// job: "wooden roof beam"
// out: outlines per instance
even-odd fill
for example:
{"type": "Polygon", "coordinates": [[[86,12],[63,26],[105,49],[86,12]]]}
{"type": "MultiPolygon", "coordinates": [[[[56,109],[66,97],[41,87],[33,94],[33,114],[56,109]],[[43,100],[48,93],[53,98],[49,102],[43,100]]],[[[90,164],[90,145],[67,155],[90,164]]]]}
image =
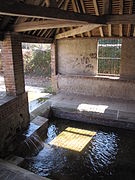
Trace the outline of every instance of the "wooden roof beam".
{"type": "MultiPolygon", "coordinates": [[[[112,10],[111,7],[112,1],[110,0],[104,0],[103,3],[103,14],[111,14],[112,10]]],[[[110,23],[108,26],[108,34],[110,38],[112,35],[112,28],[110,23]]]]}
{"type": "MultiPolygon", "coordinates": [[[[81,6],[84,14],[85,12],[86,14],[86,10],[85,5],[83,0],[80,0],[81,6]]],[[[92,36],[91,35],[90,31],[88,32],[87,33],[88,37],[92,36]]]]}
{"type": "Polygon", "coordinates": [[[35,37],[36,36],[26,35],[20,34],[20,38],[21,42],[34,43],[47,43],[48,44],[53,43],[53,39],[51,38],[35,37]]]}
{"type": "Polygon", "coordinates": [[[101,16],[105,19],[106,24],[118,24],[116,25],[121,24],[135,24],[135,14],[125,14],[121,15],[105,15],[101,16]]]}
{"type": "Polygon", "coordinates": [[[59,34],[55,36],[57,37],[54,38],[59,39],[66,38],[72,36],[83,33],[90,31],[102,25],[98,24],[99,25],[95,24],[91,24],[89,25],[84,25],[84,26],[73,29],[59,34]]]}
{"type": "MultiPolygon", "coordinates": [[[[76,6],[78,5],[76,0],[72,0],[72,4],[74,12],[79,12],[80,14],[80,10],[79,7],[76,6]]],[[[83,34],[81,32],[81,37],[83,37],[83,34]]],[[[71,29],[73,29],[72,27],[71,29]]],[[[75,36],[74,35],[74,37],[75,37],[75,36]]]]}
{"type": "Polygon", "coordinates": [[[92,15],[76,13],[62,10],[57,8],[44,7],[28,4],[26,4],[14,1],[8,0],[0,0],[0,14],[2,15],[15,16],[28,17],[39,18],[48,19],[59,20],[77,22],[86,22],[96,24],[105,24],[104,19],[104,18],[92,15]]]}
{"type": "MultiPolygon", "coordinates": [[[[121,38],[123,35],[123,28],[122,24],[119,24],[119,34],[121,38]]],[[[123,13],[123,0],[120,0],[120,9],[119,14],[122,15],[123,13]]]]}
{"type": "Polygon", "coordinates": [[[57,4],[56,0],[45,0],[46,6],[47,7],[53,7],[57,8],[57,4]]]}
{"type": "MultiPolygon", "coordinates": [[[[131,32],[131,24],[128,24],[127,31],[127,37],[129,37],[131,32]]],[[[130,0],[129,13],[130,14],[132,14],[133,2],[133,0],[130,0]]]]}
{"type": "MultiPolygon", "coordinates": [[[[96,15],[99,16],[99,12],[97,2],[97,0],[93,0],[93,3],[96,15]]],[[[99,29],[101,37],[104,37],[103,28],[101,27],[99,27],[99,29]]]]}
{"type": "Polygon", "coordinates": [[[79,23],[69,22],[56,21],[52,20],[43,20],[41,21],[37,21],[20,23],[21,24],[14,25],[14,27],[13,27],[15,32],[21,32],[34,30],[49,29],[57,28],[70,27],[77,26],[81,26],[87,23],[81,23],[77,22],[79,23]]]}

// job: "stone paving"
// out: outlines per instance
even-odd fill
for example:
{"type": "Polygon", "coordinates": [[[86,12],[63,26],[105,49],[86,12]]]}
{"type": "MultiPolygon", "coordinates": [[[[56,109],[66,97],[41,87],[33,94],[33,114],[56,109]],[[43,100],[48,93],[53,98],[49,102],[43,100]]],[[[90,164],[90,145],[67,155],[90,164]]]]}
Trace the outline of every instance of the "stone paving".
{"type": "Polygon", "coordinates": [[[0,180],[46,180],[49,178],[45,178],[37,175],[31,172],[21,168],[13,164],[11,164],[5,161],[1,160],[0,161],[0,180]]]}

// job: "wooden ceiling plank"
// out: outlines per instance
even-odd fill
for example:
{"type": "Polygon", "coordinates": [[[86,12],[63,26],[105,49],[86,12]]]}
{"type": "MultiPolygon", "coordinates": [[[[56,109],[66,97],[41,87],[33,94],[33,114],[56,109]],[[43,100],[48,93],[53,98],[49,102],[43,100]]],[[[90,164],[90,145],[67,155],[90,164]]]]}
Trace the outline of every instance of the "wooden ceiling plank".
{"type": "Polygon", "coordinates": [[[112,0],[103,0],[103,14],[111,14],[112,10],[111,9],[112,0]]]}

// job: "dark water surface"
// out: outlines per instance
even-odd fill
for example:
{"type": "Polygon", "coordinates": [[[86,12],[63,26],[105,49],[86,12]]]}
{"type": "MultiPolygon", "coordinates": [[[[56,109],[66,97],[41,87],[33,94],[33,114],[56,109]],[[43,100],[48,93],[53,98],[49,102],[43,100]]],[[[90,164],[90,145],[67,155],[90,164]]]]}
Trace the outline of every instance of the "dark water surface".
{"type": "Polygon", "coordinates": [[[64,120],[54,120],[50,122],[48,130],[48,136],[45,142],[43,150],[36,156],[32,157],[26,158],[27,169],[42,176],[57,180],[87,180],[92,179],[96,180],[100,179],[107,180],[135,180],[135,132],[124,130],[114,129],[106,127],[87,124],[70,121],[64,120]],[[68,127],[74,127],[79,129],[83,129],[96,132],[89,143],[87,144],[81,152],[79,152],[63,148],[54,146],[49,144],[57,135],[64,131],[68,127]]]}

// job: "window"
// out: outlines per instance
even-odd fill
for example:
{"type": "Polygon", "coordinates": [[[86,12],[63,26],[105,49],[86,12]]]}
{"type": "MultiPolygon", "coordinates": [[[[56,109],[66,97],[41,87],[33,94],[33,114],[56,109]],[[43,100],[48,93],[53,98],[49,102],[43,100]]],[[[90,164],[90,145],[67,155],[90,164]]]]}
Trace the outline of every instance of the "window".
{"type": "Polygon", "coordinates": [[[120,67],[121,51],[122,40],[120,39],[99,39],[98,42],[98,73],[101,74],[113,74],[118,75],[119,73],[120,67]]]}

